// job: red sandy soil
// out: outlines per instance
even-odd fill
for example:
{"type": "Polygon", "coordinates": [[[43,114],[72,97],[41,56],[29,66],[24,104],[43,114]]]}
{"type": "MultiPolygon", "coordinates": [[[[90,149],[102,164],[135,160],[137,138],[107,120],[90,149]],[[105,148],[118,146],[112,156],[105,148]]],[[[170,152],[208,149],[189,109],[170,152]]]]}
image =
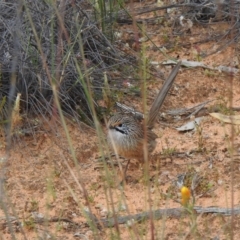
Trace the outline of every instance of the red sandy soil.
{"type": "MultiPolygon", "coordinates": [[[[40,118],[38,130],[32,136],[15,136],[13,144],[6,164],[2,163],[1,167],[5,172],[5,191],[6,195],[0,211],[0,239],[12,239],[10,234],[11,230],[6,224],[5,206],[9,217],[17,218],[12,223],[13,232],[17,239],[39,239],[94,239],[93,230],[87,225],[83,210],[89,208],[96,217],[101,218],[111,217],[113,209],[121,216],[149,211],[149,204],[154,209],[181,208],[180,199],[180,190],[175,186],[175,182],[180,174],[191,173],[201,178],[195,193],[195,205],[205,207],[213,206],[227,208],[238,207],[240,199],[239,125],[225,124],[205,113],[204,118],[199,127],[195,131],[179,132],[175,129],[192,119],[175,120],[167,115],[161,115],[154,128],[154,132],[159,136],[157,146],[149,168],[149,184],[144,180],[142,167],[133,158],[127,172],[127,182],[122,188],[119,184],[121,180],[121,174],[118,165],[103,164],[100,156],[107,153],[105,145],[101,151],[99,137],[96,131],[82,124],[77,124],[67,121],[67,127],[71,140],[71,144],[76,156],[75,161],[65,132],[61,124],[54,122],[47,124],[40,118]],[[50,221],[35,222],[34,214],[50,221]],[[68,219],[69,223],[62,220],[54,222],[54,218],[68,219]]],[[[173,86],[168,96],[161,111],[165,113],[169,110],[194,106],[208,100],[215,100],[206,105],[211,113],[211,106],[221,105],[227,107],[232,106],[229,98],[231,91],[233,96],[232,105],[238,107],[240,96],[239,76],[230,76],[224,73],[213,71],[209,75],[203,68],[181,69],[173,86]]],[[[155,233],[155,239],[229,239],[232,228],[236,239],[240,238],[240,219],[238,215],[233,217],[214,214],[206,214],[198,215],[190,214],[180,218],[168,217],[154,221],[155,233]]],[[[147,220],[140,223],[136,223],[130,227],[125,224],[119,225],[120,239],[151,239],[151,221],[147,220]]],[[[236,52],[229,48],[201,60],[206,64],[216,66],[222,65],[230,67],[236,52]]],[[[174,51],[170,56],[181,59],[196,60],[195,46],[174,51]]],[[[159,81],[151,81],[148,85],[148,97],[147,102],[149,108],[163,82],[159,81]]],[[[102,228],[96,232],[96,239],[113,239],[117,232],[116,228],[102,228]]],[[[141,96],[127,96],[121,101],[141,111],[141,96]]],[[[161,61],[165,58],[158,52],[151,51],[151,43],[146,44],[150,46],[147,51],[148,57],[153,61],[161,61]]],[[[5,138],[1,135],[0,155],[2,159],[6,157],[5,148],[5,138]]],[[[207,44],[200,47],[202,52],[209,48],[207,44]]],[[[163,72],[168,73],[171,67],[164,67],[163,72]]],[[[160,44],[158,39],[156,34],[155,44],[160,44]]],[[[105,135],[105,126],[103,125],[103,139],[105,135]]],[[[126,30],[132,26],[125,26],[122,31],[126,30]]]]}

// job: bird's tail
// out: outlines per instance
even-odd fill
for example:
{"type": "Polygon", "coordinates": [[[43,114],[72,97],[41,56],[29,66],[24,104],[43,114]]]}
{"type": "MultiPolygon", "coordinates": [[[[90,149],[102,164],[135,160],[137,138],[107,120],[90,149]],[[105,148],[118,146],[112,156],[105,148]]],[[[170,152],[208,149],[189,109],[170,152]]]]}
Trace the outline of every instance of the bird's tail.
{"type": "Polygon", "coordinates": [[[153,128],[155,121],[158,115],[160,109],[164,101],[167,94],[173,83],[181,65],[181,61],[179,61],[173,69],[169,76],[168,77],[165,81],[162,87],[154,101],[150,109],[147,124],[148,128],[153,128]]]}

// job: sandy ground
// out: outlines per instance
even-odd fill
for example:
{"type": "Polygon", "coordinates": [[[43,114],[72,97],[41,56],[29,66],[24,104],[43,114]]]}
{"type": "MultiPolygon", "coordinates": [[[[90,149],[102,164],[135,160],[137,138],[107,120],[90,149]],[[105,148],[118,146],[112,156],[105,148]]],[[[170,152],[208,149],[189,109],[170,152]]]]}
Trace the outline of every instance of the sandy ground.
{"type": "MultiPolygon", "coordinates": [[[[120,185],[121,175],[116,159],[108,160],[106,165],[101,159],[103,153],[107,156],[107,146],[100,147],[104,141],[94,130],[81,124],[75,124],[68,120],[67,125],[72,144],[71,149],[64,130],[58,119],[54,122],[46,122],[42,119],[38,119],[38,126],[33,135],[27,136],[15,134],[11,151],[6,163],[1,163],[1,169],[5,171],[5,196],[0,209],[0,239],[13,239],[11,231],[15,233],[16,239],[95,239],[117,239],[117,228],[102,228],[95,232],[88,224],[83,211],[89,209],[98,218],[112,217],[114,212],[121,216],[148,211],[150,205],[155,209],[181,208],[180,199],[180,191],[176,184],[179,175],[186,174],[184,185],[191,188],[194,176],[199,178],[198,183],[194,183],[195,206],[208,207],[212,206],[223,208],[238,207],[240,199],[239,125],[223,124],[205,112],[198,128],[193,131],[179,132],[175,128],[194,119],[176,119],[166,114],[160,115],[153,131],[158,135],[157,146],[149,166],[149,183],[144,177],[143,170],[136,160],[132,159],[127,174],[127,181],[125,185],[120,185]],[[11,225],[6,224],[6,217],[12,218],[11,225]],[[70,153],[73,149],[75,157],[70,153]]],[[[226,113],[227,109],[231,104],[229,96],[231,91],[233,96],[232,106],[238,107],[240,96],[239,75],[233,76],[215,71],[208,72],[201,68],[187,69],[182,67],[161,111],[165,113],[169,110],[192,107],[208,100],[214,100],[206,106],[210,113],[218,104],[221,113],[226,113]]],[[[238,215],[232,217],[215,214],[190,214],[182,218],[168,217],[154,221],[154,229],[155,239],[229,239],[232,228],[237,240],[240,236],[240,219],[238,215]]],[[[151,239],[151,221],[146,220],[140,223],[119,225],[120,239],[151,239]]],[[[235,55],[233,50],[229,48],[201,60],[206,64],[216,66],[222,65],[230,67],[235,55]]],[[[196,46],[176,50],[171,56],[196,61],[196,46]]],[[[147,102],[149,108],[162,83],[153,79],[148,85],[148,97],[147,102]]],[[[122,102],[141,111],[141,96],[129,95],[124,98],[122,102]]],[[[148,47],[147,54],[152,61],[162,61],[164,56],[152,50],[151,43],[147,43],[148,47]]],[[[0,144],[0,159],[6,158],[5,147],[5,139],[2,133],[0,144]]],[[[210,45],[200,45],[201,52],[209,49],[210,45]]],[[[163,72],[168,73],[171,67],[164,67],[163,72]]],[[[132,26],[124,26],[121,31],[126,31],[132,26]]],[[[105,126],[102,124],[103,139],[105,135],[105,126]]],[[[160,44],[157,33],[155,43],[160,44]]],[[[196,31],[207,29],[194,29],[192,35],[196,31]]],[[[120,158],[123,165],[127,162],[120,158]]]]}

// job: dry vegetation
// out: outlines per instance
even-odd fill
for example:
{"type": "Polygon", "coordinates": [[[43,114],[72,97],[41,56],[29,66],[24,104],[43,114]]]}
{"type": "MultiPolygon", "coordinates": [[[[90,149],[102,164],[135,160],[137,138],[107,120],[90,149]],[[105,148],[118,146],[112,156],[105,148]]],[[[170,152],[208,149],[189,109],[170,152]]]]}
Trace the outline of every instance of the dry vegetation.
{"type": "Polygon", "coordinates": [[[0,165],[0,239],[171,239],[238,239],[240,235],[239,203],[240,199],[239,122],[231,117],[228,123],[211,116],[212,112],[226,116],[238,116],[240,95],[239,76],[239,53],[238,2],[226,1],[217,6],[215,2],[192,1],[185,3],[146,1],[97,1],[43,1],[14,0],[0,2],[0,54],[0,114],[1,118],[0,165]],[[167,75],[171,70],[171,64],[165,65],[160,63],[179,59],[184,61],[174,84],[165,101],[154,130],[158,137],[156,150],[150,160],[148,172],[133,158],[127,173],[126,183],[122,183],[121,166],[127,164],[124,158],[117,159],[111,155],[106,143],[105,122],[115,110],[114,103],[119,101],[141,112],[146,103],[148,109],[167,75]],[[202,117],[200,124],[193,130],[180,132],[175,129],[197,118],[202,117]],[[191,191],[189,203],[181,194],[182,185],[191,191]],[[189,67],[190,61],[205,64],[198,67],[189,67]]]}

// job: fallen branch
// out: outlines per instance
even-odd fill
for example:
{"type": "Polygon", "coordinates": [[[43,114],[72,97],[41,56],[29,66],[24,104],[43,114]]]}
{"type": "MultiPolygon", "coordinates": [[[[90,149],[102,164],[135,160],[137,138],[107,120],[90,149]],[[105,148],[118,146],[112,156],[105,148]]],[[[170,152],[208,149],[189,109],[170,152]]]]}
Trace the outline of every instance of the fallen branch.
{"type": "MultiPolygon", "coordinates": [[[[152,215],[149,211],[136,214],[132,215],[122,216],[117,217],[117,223],[120,224],[125,224],[129,222],[129,221],[134,222],[141,222],[150,219],[150,216],[153,216],[154,220],[158,220],[163,218],[164,217],[168,217],[179,218],[185,216],[186,216],[187,212],[184,208],[172,208],[170,209],[159,209],[152,212],[152,215]]],[[[195,212],[198,214],[210,213],[213,214],[219,214],[227,216],[229,216],[233,214],[236,215],[240,214],[240,208],[233,208],[235,209],[228,208],[208,207],[209,208],[195,207],[194,208],[195,212]]],[[[98,226],[102,226],[106,228],[109,227],[114,227],[116,222],[115,218],[102,219],[98,219],[94,216],[90,216],[87,212],[85,214],[89,215],[89,219],[90,219],[98,226]]]]}
{"type": "MultiPolygon", "coordinates": [[[[99,219],[94,215],[87,211],[84,212],[86,216],[91,222],[93,224],[97,226],[98,228],[105,227],[105,228],[114,227],[117,220],[117,224],[126,224],[129,222],[137,222],[139,223],[150,219],[150,216],[153,216],[154,220],[158,220],[164,217],[178,218],[186,216],[189,212],[183,208],[172,208],[168,209],[157,209],[151,213],[148,211],[136,214],[124,216],[118,216],[114,218],[103,219],[99,219]]],[[[227,208],[209,207],[205,208],[196,206],[194,209],[196,214],[220,214],[225,216],[238,215],[240,214],[240,208],[227,208]]],[[[45,218],[36,218],[33,223],[38,223],[40,224],[50,222],[66,222],[74,225],[80,227],[83,225],[66,218],[58,218],[54,217],[49,219],[45,218]]],[[[10,222],[16,222],[21,223],[18,219],[12,216],[10,222]]],[[[2,218],[0,219],[5,221],[0,225],[7,225],[7,219],[2,218]]]]}
{"type": "MultiPolygon", "coordinates": [[[[196,61],[192,61],[184,60],[184,58],[181,62],[181,65],[186,67],[189,68],[201,67],[202,68],[216,71],[223,72],[231,74],[235,74],[239,73],[239,69],[232,67],[223,66],[221,65],[217,67],[212,67],[201,62],[196,61]]],[[[172,60],[167,60],[162,63],[158,62],[151,62],[152,65],[158,65],[162,64],[164,65],[173,64],[176,62],[172,60]]]]}

